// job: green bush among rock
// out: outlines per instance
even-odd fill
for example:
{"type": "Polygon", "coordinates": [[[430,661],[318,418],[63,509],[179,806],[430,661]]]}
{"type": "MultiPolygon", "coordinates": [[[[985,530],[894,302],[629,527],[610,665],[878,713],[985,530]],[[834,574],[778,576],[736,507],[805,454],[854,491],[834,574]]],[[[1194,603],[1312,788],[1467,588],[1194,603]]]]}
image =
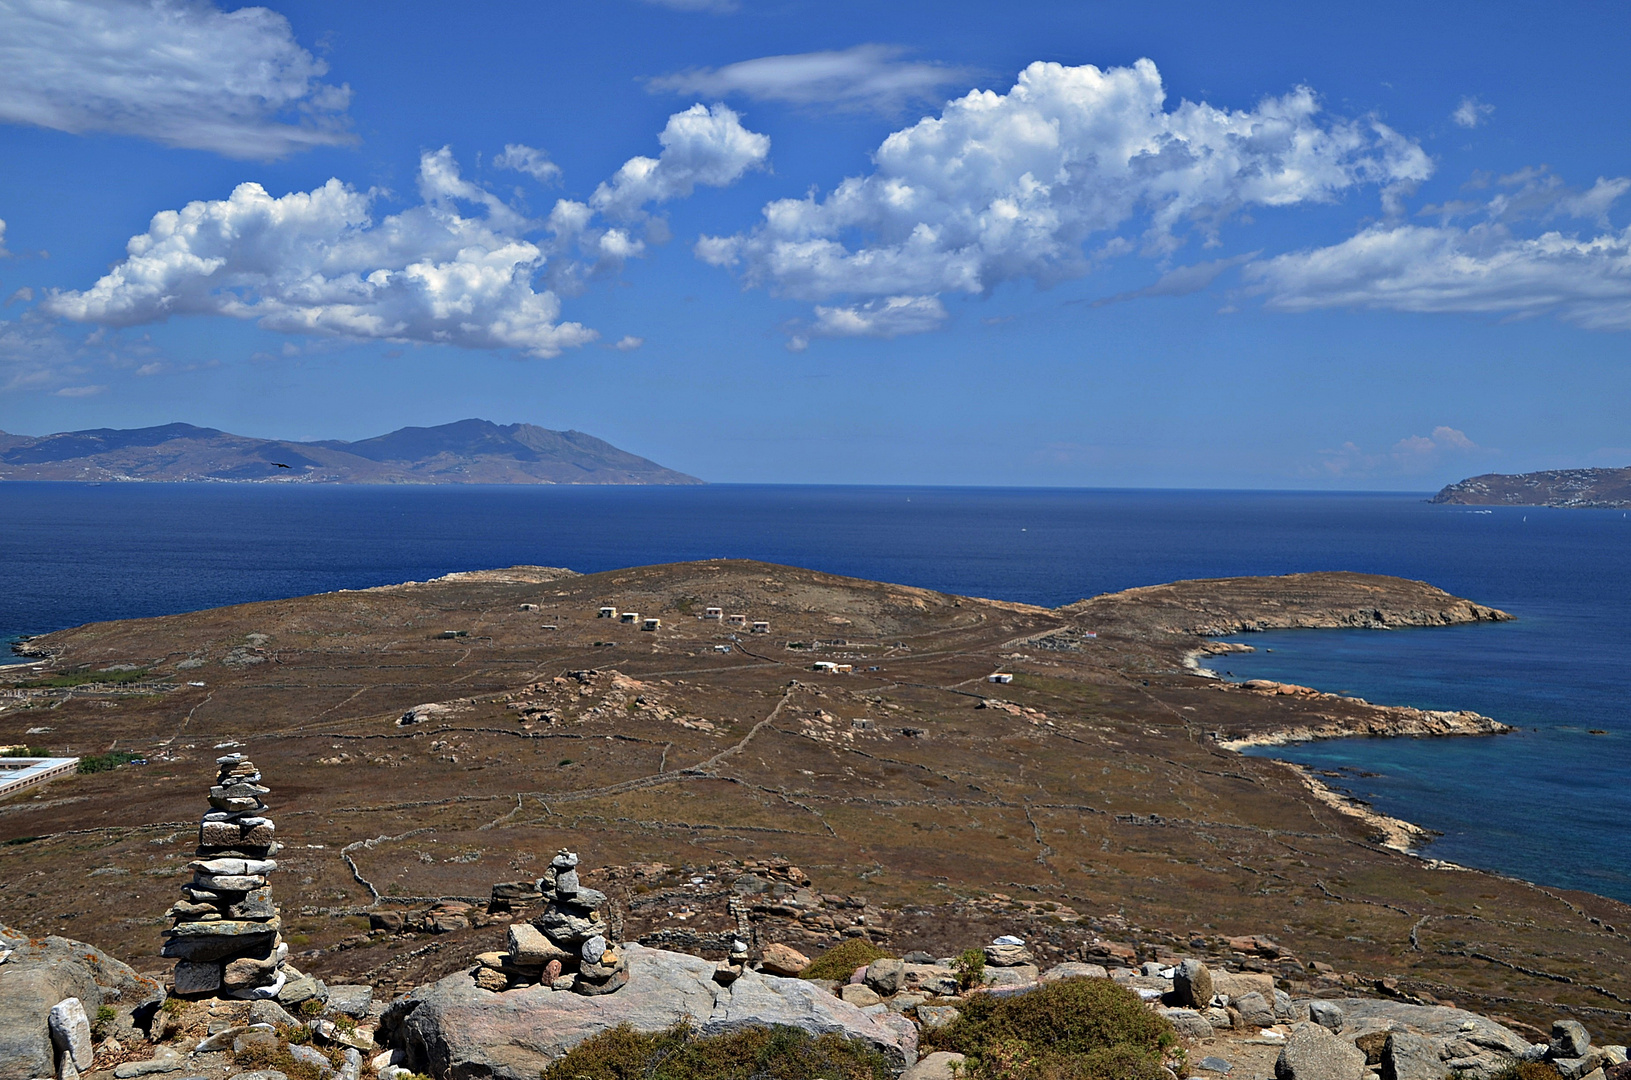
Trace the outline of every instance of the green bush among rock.
{"type": "Polygon", "coordinates": [[[131,752],[114,751],[108,753],[81,757],[77,766],[77,772],[81,774],[89,774],[112,770],[138,759],[142,756],[131,752]]]}
{"type": "Polygon", "coordinates": [[[324,1080],[343,1064],[343,1057],[339,1048],[316,1049],[328,1059],[331,1067],[328,1073],[312,1061],[297,1059],[291,1052],[291,1046],[303,1045],[310,1046],[309,1033],[304,1027],[290,1027],[279,1024],[274,1030],[272,1039],[256,1040],[234,1052],[234,1059],[239,1069],[251,1071],[275,1070],[282,1073],[290,1080],[324,1080]]]}
{"type": "Polygon", "coordinates": [[[1065,979],[1013,998],[979,994],[963,1003],[960,1017],[927,1038],[928,1049],[950,1050],[966,1055],[965,1074],[972,1080],[1161,1080],[1163,1052],[1177,1042],[1171,1024],[1150,1010],[1135,992],[1102,978],[1065,979]]]}
{"type": "Polygon", "coordinates": [[[965,990],[981,984],[986,966],[984,951],[978,948],[965,950],[954,959],[952,965],[957,974],[960,987],[965,990]]]}
{"type": "Polygon", "coordinates": [[[1528,1061],[1515,1061],[1494,1075],[1493,1080],[1561,1080],[1561,1075],[1555,1067],[1548,1062],[1528,1061]]]}
{"type": "Polygon", "coordinates": [[[892,955],[863,938],[856,937],[848,940],[818,956],[799,974],[800,978],[811,980],[815,979],[846,980],[860,967],[892,955]]]}
{"type": "Polygon", "coordinates": [[[645,1035],[624,1024],[585,1040],[543,1071],[541,1080],[891,1080],[893,1072],[886,1057],[866,1045],[832,1033],[815,1036],[793,1026],[752,1027],[722,1035],[702,1037],[684,1025],[645,1035]]]}

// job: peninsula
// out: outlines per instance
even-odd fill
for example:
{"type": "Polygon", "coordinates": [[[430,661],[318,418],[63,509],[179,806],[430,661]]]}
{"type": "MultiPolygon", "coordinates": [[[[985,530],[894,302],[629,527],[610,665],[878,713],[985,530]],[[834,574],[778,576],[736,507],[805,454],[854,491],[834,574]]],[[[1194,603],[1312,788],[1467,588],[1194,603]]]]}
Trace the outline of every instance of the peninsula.
{"type": "Polygon", "coordinates": [[[0,481],[184,481],[355,484],[701,484],[702,480],[664,467],[580,431],[553,431],[528,424],[498,425],[485,420],[469,419],[432,427],[407,427],[373,438],[351,442],[332,440],[303,442],[254,438],[181,423],[138,429],[96,429],[33,437],[0,433],[0,481]]]}
{"type": "Polygon", "coordinates": [[[1442,504],[1567,507],[1572,508],[1631,508],[1631,468],[1588,468],[1582,469],[1544,471],[1521,474],[1487,474],[1466,479],[1445,487],[1429,501],[1442,504]]]}
{"type": "Polygon", "coordinates": [[[1604,898],[1438,864],[1403,850],[1413,838],[1277,760],[1238,754],[1230,745],[1339,734],[1463,734],[1499,731],[1467,713],[1452,722],[1302,688],[1224,683],[1194,664],[1211,635],[1264,626],[1421,626],[1501,620],[1505,614],[1414,581],[1341,573],[1188,582],[1103,596],[1057,609],[959,596],[755,562],[712,560],[590,574],[528,566],[139,620],[93,624],[31,639],[0,711],[0,743],[29,744],[50,755],[139,760],[0,801],[0,906],[18,932],[83,939],[159,978],[163,913],[193,857],[192,802],[222,755],[247,754],[278,788],[279,895],[292,964],[327,983],[367,983],[383,998],[461,971],[505,948],[506,919],[483,912],[518,900],[561,848],[595,852],[594,887],[617,899],[621,941],[724,958],[744,934],[815,955],[858,933],[898,954],[944,956],[1000,935],[1021,936],[1044,962],[1136,955],[1259,934],[1308,964],[1281,965],[1292,995],[1378,986],[1420,1002],[1449,1000],[1543,1030],[1563,1010],[1622,1040],[1631,1027],[1631,907],[1604,898]],[[730,883],[770,867],[795,884],[744,899],[730,883]]]}

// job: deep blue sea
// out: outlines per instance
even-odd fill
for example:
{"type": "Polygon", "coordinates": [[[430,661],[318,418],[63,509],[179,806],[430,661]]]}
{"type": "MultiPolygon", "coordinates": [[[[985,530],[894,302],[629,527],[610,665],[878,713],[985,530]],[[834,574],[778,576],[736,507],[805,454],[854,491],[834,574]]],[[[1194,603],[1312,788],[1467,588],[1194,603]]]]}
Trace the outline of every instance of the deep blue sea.
{"type": "Polygon", "coordinates": [[[1520,616],[1518,623],[1412,631],[1303,631],[1248,636],[1258,652],[1219,658],[1236,678],[1267,677],[1351,693],[1382,703],[1476,710],[1524,729],[1501,739],[1345,740],[1283,748],[1275,754],[1343,775],[1333,781],[1390,813],[1443,832],[1428,854],[1557,886],[1587,889],[1631,901],[1631,722],[1621,675],[1631,651],[1631,518],[1618,511],[1465,508],[1428,505],[1424,495],[1082,490],[740,486],[664,488],[340,486],[0,484],[0,640],[101,619],[146,616],[523,563],[587,571],[706,557],[747,557],[967,594],[1054,605],[1111,590],[1184,578],[1342,569],[1415,577],[1520,616]]]}

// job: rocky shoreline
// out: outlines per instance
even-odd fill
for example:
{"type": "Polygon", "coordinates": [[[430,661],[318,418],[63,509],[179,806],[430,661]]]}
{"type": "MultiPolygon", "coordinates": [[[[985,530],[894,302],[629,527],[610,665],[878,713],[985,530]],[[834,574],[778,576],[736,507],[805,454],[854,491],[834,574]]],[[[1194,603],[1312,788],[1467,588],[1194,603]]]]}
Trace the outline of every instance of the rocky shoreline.
{"type": "Polygon", "coordinates": [[[1317,713],[1307,721],[1279,728],[1219,737],[1217,745],[1232,750],[1352,737],[1454,737],[1510,734],[1515,728],[1472,711],[1425,710],[1407,706],[1377,706],[1363,699],[1327,693],[1299,685],[1254,679],[1240,684],[1219,684],[1239,687],[1248,692],[1265,696],[1294,697],[1306,703],[1338,705],[1360,709],[1359,714],[1340,717],[1317,713]]]}
{"type": "MultiPolygon", "coordinates": [[[[1218,682],[1218,690],[1233,687],[1261,696],[1293,698],[1304,702],[1335,704],[1365,710],[1361,718],[1324,716],[1313,722],[1216,738],[1217,746],[1237,753],[1251,748],[1284,746],[1330,739],[1365,737],[1380,738],[1466,737],[1510,734],[1515,728],[1472,711],[1423,710],[1407,706],[1378,706],[1362,699],[1323,692],[1306,686],[1257,679],[1236,683],[1218,682]]],[[[1378,844],[1412,856],[1435,837],[1435,832],[1406,820],[1383,814],[1364,801],[1332,789],[1301,764],[1278,759],[1282,765],[1294,772],[1312,795],[1322,803],[1373,828],[1378,844]]],[[[1220,677],[1198,665],[1201,656],[1252,650],[1250,646],[1233,643],[1211,642],[1186,654],[1186,666],[1209,678],[1220,677]]],[[[1432,865],[1447,869],[1463,869],[1454,864],[1432,859],[1432,865]]]]}

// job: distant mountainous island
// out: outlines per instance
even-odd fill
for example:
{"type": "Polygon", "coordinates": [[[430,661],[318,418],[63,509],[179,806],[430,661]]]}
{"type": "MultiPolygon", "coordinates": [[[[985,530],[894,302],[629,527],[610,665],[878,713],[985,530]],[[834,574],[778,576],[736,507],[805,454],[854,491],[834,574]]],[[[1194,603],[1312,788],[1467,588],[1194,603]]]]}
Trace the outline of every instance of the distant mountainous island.
{"type": "Polygon", "coordinates": [[[701,484],[702,480],[664,467],[582,432],[551,430],[528,424],[498,425],[478,418],[431,427],[407,427],[356,443],[337,440],[302,442],[253,438],[182,423],[136,429],[95,429],[32,437],[0,433],[0,481],[183,481],[384,484],[701,484]]]}
{"type": "Polygon", "coordinates": [[[1631,508],[1631,468],[1588,468],[1583,469],[1543,471],[1514,475],[1487,474],[1466,479],[1445,487],[1430,500],[1434,503],[1449,504],[1566,507],[1577,508],[1631,508]]]}

